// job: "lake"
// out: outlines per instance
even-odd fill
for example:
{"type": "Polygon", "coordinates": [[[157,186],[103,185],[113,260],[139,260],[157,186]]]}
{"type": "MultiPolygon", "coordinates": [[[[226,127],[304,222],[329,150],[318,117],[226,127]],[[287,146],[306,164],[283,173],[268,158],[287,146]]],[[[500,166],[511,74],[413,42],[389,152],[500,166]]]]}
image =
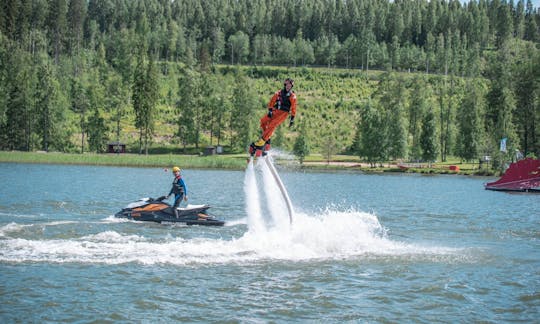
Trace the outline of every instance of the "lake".
{"type": "Polygon", "coordinates": [[[302,172],[292,167],[276,166],[291,199],[295,213],[291,225],[278,189],[261,164],[249,171],[183,170],[183,177],[188,187],[189,204],[211,204],[211,214],[227,222],[224,227],[185,226],[138,222],[115,218],[114,214],[127,204],[142,197],[156,197],[168,194],[172,180],[171,171],[160,168],[138,168],[22,164],[0,164],[0,319],[2,323],[93,322],[143,323],[198,322],[286,323],[293,322],[418,322],[422,323],[491,322],[537,322],[540,314],[540,195],[485,191],[482,183],[495,179],[454,175],[366,174],[359,172],[302,172]]]}

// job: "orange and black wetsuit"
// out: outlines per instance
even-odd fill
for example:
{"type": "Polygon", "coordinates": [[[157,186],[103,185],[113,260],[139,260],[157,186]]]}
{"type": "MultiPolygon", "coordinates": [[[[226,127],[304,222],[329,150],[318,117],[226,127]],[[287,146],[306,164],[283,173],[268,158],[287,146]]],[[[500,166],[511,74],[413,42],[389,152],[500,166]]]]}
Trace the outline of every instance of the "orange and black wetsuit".
{"type": "Polygon", "coordinates": [[[268,104],[269,113],[260,119],[260,126],[262,130],[262,138],[265,142],[269,140],[278,126],[290,115],[291,125],[296,115],[296,109],[297,99],[295,93],[291,90],[287,92],[285,88],[283,88],[275,93],[270,100],[268,104]]]}

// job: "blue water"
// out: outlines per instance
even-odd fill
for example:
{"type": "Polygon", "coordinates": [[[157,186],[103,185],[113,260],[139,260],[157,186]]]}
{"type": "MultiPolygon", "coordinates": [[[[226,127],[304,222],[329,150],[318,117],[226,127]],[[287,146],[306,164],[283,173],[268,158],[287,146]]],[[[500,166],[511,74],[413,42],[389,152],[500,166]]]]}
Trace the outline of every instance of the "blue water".
{"type": "Polygon", "coordinates": [[[226,227],[161,225],[115,219],[114,213],[130,202],[142,197],[157,197],[168,193],[173,176],[163,169],[19,164],[0,164],[0,323],[90,322],[161,323],[180,322],[366,322],[379,323],[538,322],[540,311],[540,194],[511,194],[483,190],[483,183],[493,178],[391,174],[374,175],[350,172],[325,173],[296,171],[293,167],[277,166],[296,211],[291,227],[288,223],[287,211],[280,202],[279,191],[269,183],[260,165],[253,166],[254,182],[243,171],[184,170],[183,175],[189,190],[189,204],[210,203],[212,215],[227,221],[226,227]]]}

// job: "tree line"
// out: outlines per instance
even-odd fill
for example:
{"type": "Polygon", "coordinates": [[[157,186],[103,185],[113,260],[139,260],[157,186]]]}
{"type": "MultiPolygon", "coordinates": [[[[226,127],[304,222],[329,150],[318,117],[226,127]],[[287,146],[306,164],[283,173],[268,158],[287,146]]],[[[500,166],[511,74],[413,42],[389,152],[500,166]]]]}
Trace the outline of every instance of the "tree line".
{"type": "MultiPolygon", "coordinates": [[[[471,160],[480,153],[471,146],[493,147],[500,138],[508,138],[513,148],[538,154],[539,57],[538,52],[540,14],[530,1],[472,1],[462,5],[459,1],[318,0],[308,1],[261,0],[217,1],[185,0],[51,0],[11,0],[0,5],[0,149],[103,151],[106,140],[119,139],[126,130],[137,129],[140,152],[147,151],[156,134],[156,123],[174,125],[170,140],[184,146],[197,145],[206,138],[227,136],[232,149],[256,132],[256,121],[247,117],[266,100],[268,87],[227,87],[232,83],[249,84],[251,79],[266,81],[275,76],[271,69],[259,69],[260,75],[243,75],[236,70],[219,69],[223,64],[256,66],[273,65],[300,67],[294,73],[306,85],[313,74],[301,67],[323,66],[365,71],[379,70],[440,75],[437,81],[418,81],[423,87],[398,81],[393,73],[385,74],[361,96],[332,103],[335,115],[340,115],[347,105],[359,123],[353,128],[332,140],[328,134],[312,134],[299,125],[298,134],[310,136],[316,150],[334,147],[331,143],[341,139],[359,154],[371,160],[394,158],[434,159],[423,152],[432,150],[443,159],[450,153],[471,160]],[[329,138],[325,146],[317,138],[329,138]],[[126,125],[124,120],[133,120],[132,125],[126,125]],[[345,138],[355,138],[354,144],[345,138]],[[375,147],[383,151],[371,152],[375,147]]],[[[306,98],[304,105],[318,111],[326,109],[306,98]]]]}

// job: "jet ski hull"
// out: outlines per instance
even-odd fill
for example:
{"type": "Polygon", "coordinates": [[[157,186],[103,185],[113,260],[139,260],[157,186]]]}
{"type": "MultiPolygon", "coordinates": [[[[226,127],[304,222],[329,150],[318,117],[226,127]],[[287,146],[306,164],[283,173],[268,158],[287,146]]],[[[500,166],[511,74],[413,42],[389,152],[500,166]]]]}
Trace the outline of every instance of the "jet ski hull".
{"type": "Polygon", "coordinates": [[[136,201],[115,214],[115,217],[139,221],[143,221],[161,223],[179,223],[189,225],[218,226],[223,226],[225,222],[217,219],[207,214],[207,210],[211,207],[207,205],[191,206],[178,209],[178,217],[176,217],[172,206],[159,200],[150,199],[140,200],[138,205],[136,201]]]}

